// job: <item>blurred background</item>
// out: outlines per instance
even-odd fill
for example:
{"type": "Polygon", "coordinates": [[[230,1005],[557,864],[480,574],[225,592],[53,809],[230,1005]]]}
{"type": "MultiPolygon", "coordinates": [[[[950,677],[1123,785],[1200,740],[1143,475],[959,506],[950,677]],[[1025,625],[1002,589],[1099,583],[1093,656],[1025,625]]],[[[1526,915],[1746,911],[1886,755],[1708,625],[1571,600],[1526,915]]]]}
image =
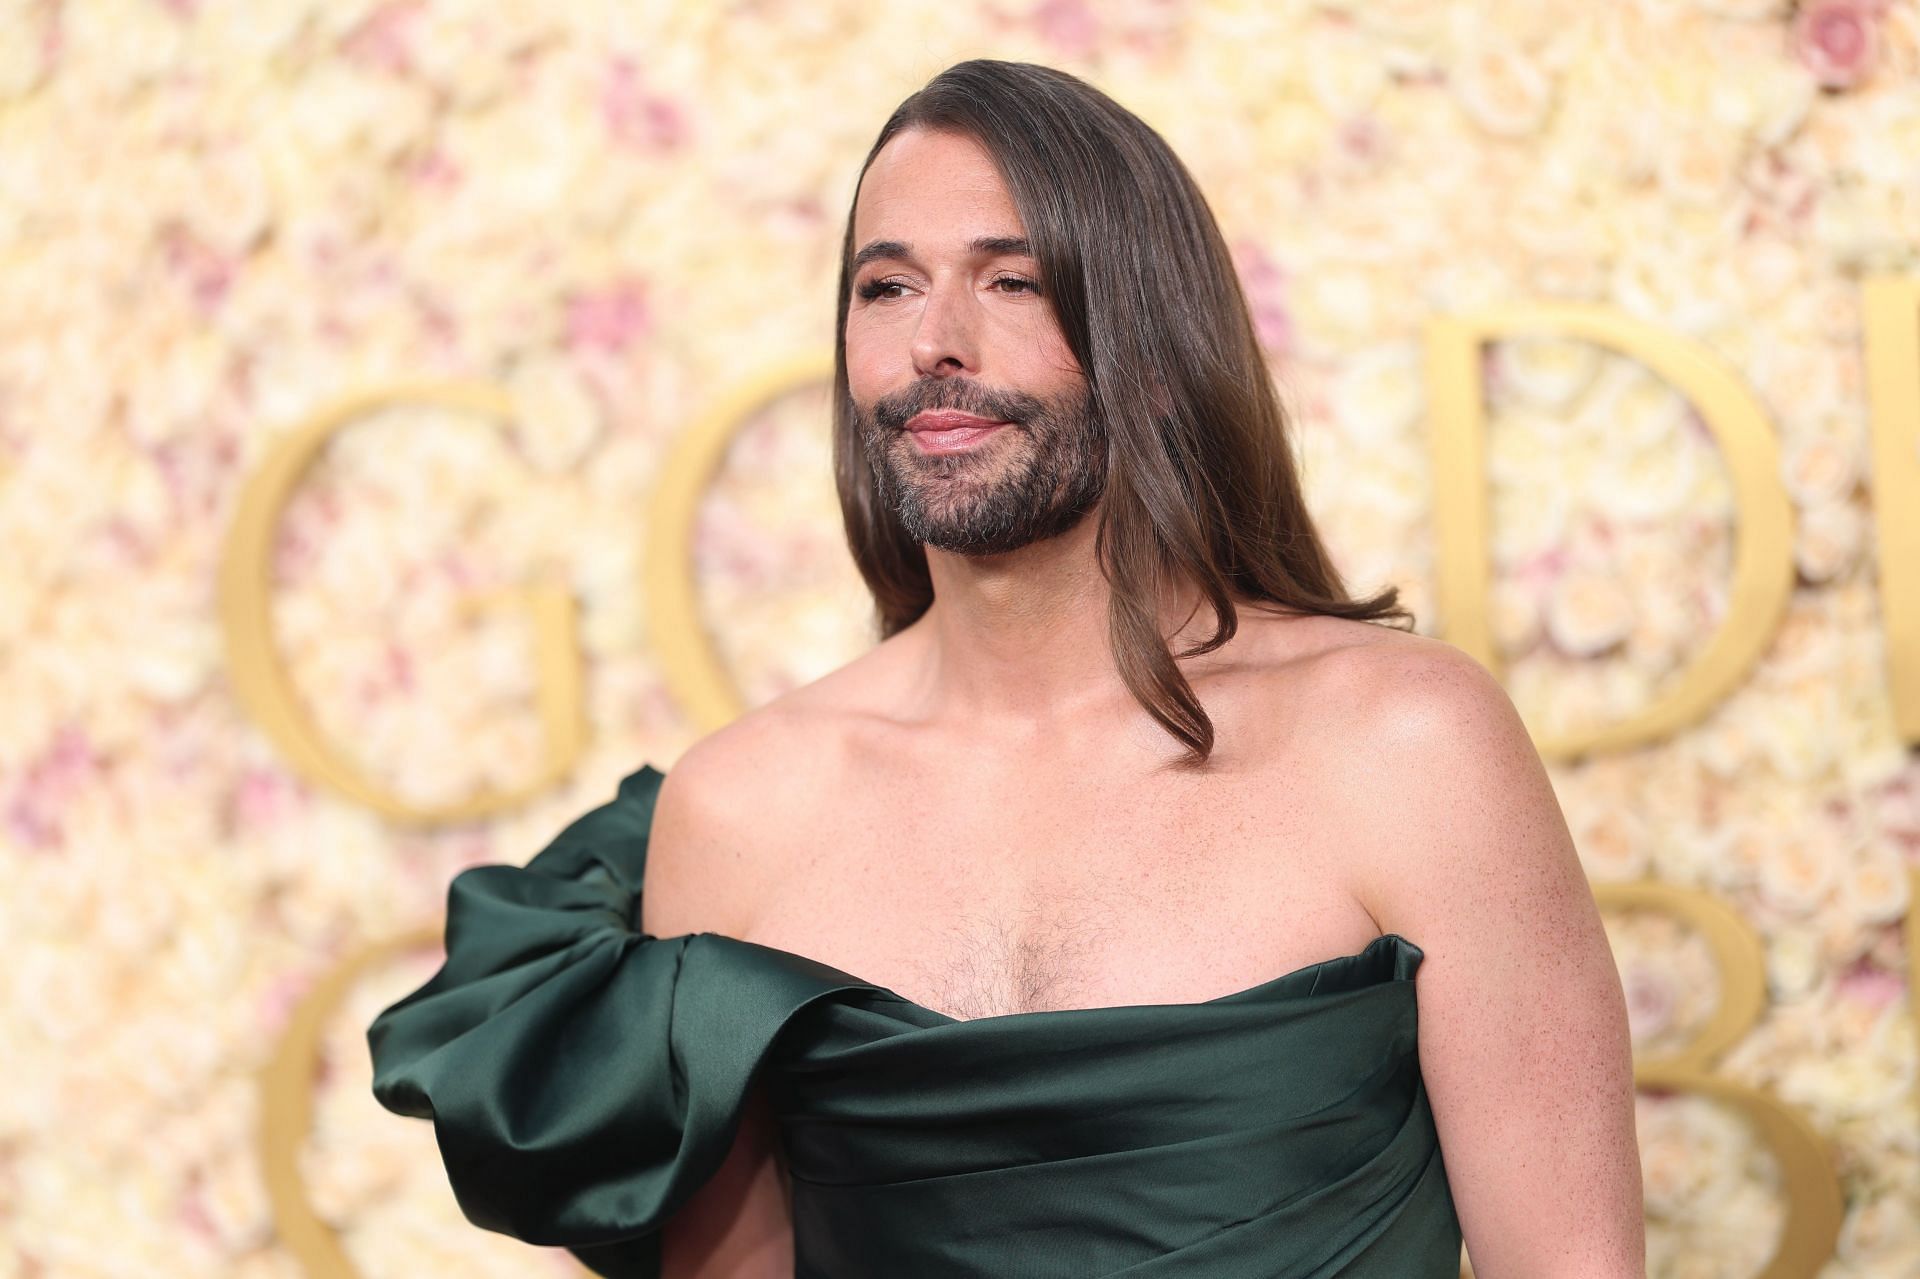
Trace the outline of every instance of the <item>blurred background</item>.
{"type": "Polygon", "coordinates": [[[1920,4],[1913,0],[1288,0],[954,0],[945,3],[355,0],[0,0],[0,1276],[495,1276],[580,1273],[567,1256],[474,1230],[453,1204],[430,1129],[373,1103],[363,1029],[376,1011],[429,976],[448,879],[477,861],[523,861],[630,772],[871,644],[870,608],[841,536],[825,451],[836,256],[860,161],[892,106],[944,66],[974,55],[1038,61],[1083,75],[1158,128],[1192,169],[1227,233],[1288,410],[1311,504],[1353,590],[1396,584],[1420,625],[1495,667],[1537,737],[1607,920],[1631,1009],[1654,1276],[1920,1276],[1920,1115],[1910,902],[1920,851],[1920,4]]]}

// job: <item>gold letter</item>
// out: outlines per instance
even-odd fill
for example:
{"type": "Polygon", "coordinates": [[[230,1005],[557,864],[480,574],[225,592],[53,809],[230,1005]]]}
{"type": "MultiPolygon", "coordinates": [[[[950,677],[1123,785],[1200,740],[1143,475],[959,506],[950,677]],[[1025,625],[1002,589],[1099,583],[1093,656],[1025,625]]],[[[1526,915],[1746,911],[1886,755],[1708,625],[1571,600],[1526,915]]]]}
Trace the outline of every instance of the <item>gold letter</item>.
{"type": "Polygon", "coordinates": [[[675,440],[648,505],[644,576],[649,638],[669,687],[695,724],[706,730],[723,726],[742,712],[741,695],[701,619],[692,551],[700,498],[720,466],[734,434],[752,413],[793,390],[831,378],[831,365],[818,356],[809,355],[783,360],[735,391],[675,440]]]}
{"type": "Polygon", "coordinates": [[[1878,562],[1888,668],[1896,731],[1908,744],[1920,744],[1920,280],[1881,277],[1865,282],[1864,327],[1873,453],[1872,499],[1878,535],[1878,562]]]}
{"type": "Polygon", "coordinates": [[[259,1076],[261,1107],[259,1147],[270,1210],[278,1237],[312,1279],[353,1279],[356,1273],[337,1235],[311,1206],[298,1155],[312,1123],[312,1092],[327,1020],[364,972],[409,949],[430,947],[441,941],[439,929],[425,929],[365,948],[326,974],[295,1008],[271,1058],[259,1076]]]}
{"type": "Polygon", "coordinates": [[[1764,949],[1750,925],[1720,899],[1701,891],[1653,881],[1593,884],[1595,898],[1603,910],[1652,910],[1676,917],[1703,935],[1713,953],[1721,980],[1721,1001],[1712,1018],[1691,1042],[1664,1058],[1635,1061],[1635,1087],[1645,1090],[1676,1091],[1702,1095],[1741,1111],[1776,1158],[1787,1200],[1787,1212],[1778,1249],[1755,1279],[1812,1279],[1833,1255],[1844,1215],[1844,1200],[1827,1145],[1805,1117],[1766,1092],[1715,1074],[1711,1063],[1749,1031],[1764,1007],[1764,949]]]}
{"type": "Polygon", "coordinates": [[[1463,317],[1441,317],[1429,323],[1426,342],[1435,476],[1435,527],[1438,546],[1437,601],[1446,637],[1498,674],[1498,659],[1488,623],[1490,540],[1483,400],[1479,372],[1479,351],[1487,340],[1518,333],[1556,332],[1574,335],[1632,356],[1687,395],[1719,442],[1730,471],[1738,516],[1736,551],[1729,611],[1710,642],[1663,697],[1621,722],[1536,744],[1543,756],[1562,758],[1629,747],[1667,736],[1700,719],[1738,683],[1766,648],[1785,609],[1793,584],[1792,511],[1782,484],[1778,446],[1763,410],[1731,369],[1704,347],[1598,305],[1544,303],[1491,307],[1463,317]]]}
{"type": "MultiPolygon", "coordinates": [[[[270,565],[273,534],[283,507],[307,467],[334,432],[370,412],[397,403],[428,404],[500,420],[512,416],[513,403],[503,392],[485,386],[429,385],[399,388],[355,397],[322,413],[275,445],[243,488],[221,568],[221,613],[230,670],[237,696],[301,775],[400,822],[429,823],[472,820],[517,804],[567,775],[583,750],[582,677],[571,602],[560,586],[542,585],[505,593],[533,616],[539,685],[539,712],[551,750],[542,770],[527,784],[509,793],[483,795],[452,806],[421,811],[374,785],[329,749],[316,725],[306,715],[288,673],[279,662],[272,642],[270,565]]],[[[467,600],[467,609],[498,606],[496,593],[467,600]]]]}

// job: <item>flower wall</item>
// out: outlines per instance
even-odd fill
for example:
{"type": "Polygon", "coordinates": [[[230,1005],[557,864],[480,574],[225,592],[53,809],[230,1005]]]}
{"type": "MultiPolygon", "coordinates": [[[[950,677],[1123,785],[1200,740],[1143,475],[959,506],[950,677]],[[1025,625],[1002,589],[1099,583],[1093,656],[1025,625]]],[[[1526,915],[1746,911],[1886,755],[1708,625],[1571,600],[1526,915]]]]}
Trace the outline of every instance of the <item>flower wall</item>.
{"type": "MultiPolygon", "coordinates": [[[[1920,1274],[1920,1115],[1904,921],[1920,845],[1920,759],[1893,731],[1873,528],[1860,304],[1864,276],[1920,274],[1920,5],[1913,0],[1538,0],[789,2],[6,0],[0,3],[0,730],[0,1043],[0,1277],[306,1274],[267,1188],[259,1075],[320,979],[372,942],[436,924],[449,877],[477,861],[523,860],[644,760],[666,767],[698,731],[648,649],[644,502],[684,425],[770,366],[830,348],[838,235],[862,156],[889,109],[938,69],[971,55],[1041,61],[1086,76],[1158,127],[1191,167],[1226,230],[1296,429],[1311,502],[1353,588],[1395,583],[1431,634],[1435,558],[1420,335],[1430,317],[1516,300],[1599,302],[1708,347],[1738,371],[1772,419],[1795,519],[1791,604],[1760,664],[1705,720],[1668,739],[1550,769],[1595,884],[1657,879],[1727,902],[1764,941],[1765,1011],[1716,1068],[1801,1113],[1830,1145],[1845,1216],[1825,1277],[1920,1274]],[[254,468],[299,425],[351,395],[438,379],[490,383],[512,398],[504,423],[400,404],[342,429],[284,507],[271,561],[274,643],[312,721],[351,767],[422,808],[511,787],[541,761],[533,640],[522,616],[465,610],[474,593],[541,580],[576,602],[589,745],[563,783],[482,821],[401,825],[306,780],[234,694],[215,584],[236,501],[254,468]]],[[[1493,343],[1487,361],[1495,635],[1514,702],[1541,733],[1616,719],[1658,696],[1724,610],[1735,523],[1725,464],[1684,397],[1623,355],[1549,337],[1493,343]]],[[[823,394],[793,393],[742,423],[695,525],[702,615],[749,705],[826,671],[870,643],[863,594],[841,543],[826,463],[823,394]]],[[[305,1200],[359,1276],[570,1274],[566,1255],[474,1231],[451,1202],[429,1127],[384,1113],[369,1097],[364,1025],[435,966],[420,950],[372,970],[328,1014],[297,1164],[305,1200]]],[[[1777,1246],[1787,1210],[1781,1170],[1742,1113],[1699,1095],[1645,1093],[1639,1104],[1654,1275],[1754,1276],[1777,1246]]],[[[1658,911],[1609,914],[1640,1051],[1680,1045],[1712,1015],[1721,976],[1700,936],[1658,911]]]]}

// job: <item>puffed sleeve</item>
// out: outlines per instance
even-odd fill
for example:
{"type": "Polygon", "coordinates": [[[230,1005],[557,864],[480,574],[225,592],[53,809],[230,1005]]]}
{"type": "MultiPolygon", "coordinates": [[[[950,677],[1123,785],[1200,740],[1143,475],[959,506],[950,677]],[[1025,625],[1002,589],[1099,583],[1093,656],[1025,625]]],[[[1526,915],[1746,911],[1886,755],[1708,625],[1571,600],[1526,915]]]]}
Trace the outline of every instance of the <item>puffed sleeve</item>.
{"type": "Polygon", "coordinates": [[[463,870],[449,886],[445,963],[427,983],[380,1013],[367,1030],[377,1101],[397,1114],[430,1119],[458,1204],[472,1223],[537,1244],[566,1246],[595,1273],[617,1279],[653,1279],[659,1274],[658,1229],[723,1162],[737,1131],[750,1084],[779,1029],[802,1005],[846,983],[846,975],[788,954],[709,932],[657,939],[639,930],[640,893],[655,798],[663,773],[646,765],[621,781],[616,799],[575,819],[525,866],[487,865],[463,870]]]}

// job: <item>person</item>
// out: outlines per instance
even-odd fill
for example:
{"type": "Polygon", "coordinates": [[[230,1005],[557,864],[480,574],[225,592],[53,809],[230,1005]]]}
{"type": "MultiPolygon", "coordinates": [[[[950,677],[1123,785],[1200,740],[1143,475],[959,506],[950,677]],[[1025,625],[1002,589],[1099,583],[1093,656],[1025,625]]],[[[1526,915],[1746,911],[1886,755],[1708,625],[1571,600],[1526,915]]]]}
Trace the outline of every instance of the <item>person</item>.
{"type": "Polygon", "coordinates": [[[1620,1279],[1645,1273],[1626,1004],[1600,918],[1538,754],[1498,682],[1458,648],[1414,632],[1394,590],[1350,598],[1305,508],[1279,403],[1224,241],[1196,183],[1157,132],[1082,79],[1043,66],[977,59],[948,68],[898,106],[866,157],[845,232],[836,319],[834,470],[853,557],[874,597],[881,638],[867,653],[694,742],[666,773],[647,763],[525,866],[479,866],[453,881],[446,967],[370,1027],[377,1097],[397,1112],[432,1117],[460,1204],[478,1224],[568,1248],[600,1274],[635,1276],[1455,1276],[1463,1237],[1478,1279],[1620,1279]]]}

